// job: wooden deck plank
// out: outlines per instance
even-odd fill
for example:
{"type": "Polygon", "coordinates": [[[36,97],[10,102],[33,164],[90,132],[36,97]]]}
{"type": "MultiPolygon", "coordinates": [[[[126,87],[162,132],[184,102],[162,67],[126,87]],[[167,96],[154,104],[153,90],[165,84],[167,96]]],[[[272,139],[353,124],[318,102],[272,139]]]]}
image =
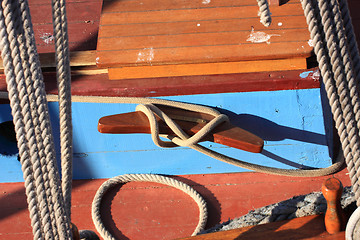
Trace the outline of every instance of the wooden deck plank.
{"type": "MultiPolygon", "coordinates": [[[[98,43],[98,48],[104,51],[113,50],[125,50],[134,49],[155,48],[153,49],[162,48],[175,48],[182,47],[205,46],[236,45],[248,44],[247,48],[255,48],[248,45],[251,41],[251,36],[256,35],[257,31],[253,31],[249,30],[240,32],[238,31],[207,33],[183,34],[142,36],[126,37],[115,37],[99,38],[98,43]]],[[[287,49],[287,42],[295,42],[300,41],[304,42],[309,40],[310,36],[307,29],[293,29],[289,30],[271,30],[265,31],[269,39],[267,43],[271,49],[271,43],[283,43],[283,47],[287,49]]]]}
{"type": "Polygon", "coordinates": [[[217,32],[220,28],[223,32],[246,31],[250,31],[251,27],[248,26],[253,26],[256,31],[294,29],[301,29],[299,28],[307,29],[305,18],[302,16],[280,17],[274,16],[272,19],[272,24],[267,28],[262,25],[259,21],[254,21],[254,19],[243,19],[239,18],[214,20],[192,21],[161,23],[154,23],[140,24],[139,28],[137,24],[107,25],[102,26],[102,30],[99,33],[99,38],[108,37],[133,36],[165,35],[177,34],[206,33],[217,32]]]}
{"type": "Polygon", "coordinates": [[[256,44],[256,46],[251,44],[253,43],[238,45],[204,46],[181,47],[173,48],[146,48],[138,50],[108,51],[98,51],[97,58],[97,66],[101,67],[124,66],[157,65],[165,63],[170,64],[195,63],[218,62],[231,62],[253,60],[263,60],[272,59],[274,55],[278,59],[284,58],[309,57],[311,54],[312,46],[311,48],[306,40],[302,42],[272,43],[271,45],[264,43],[256,44]]]}
{"type": "MultiPolygon", "coordinates": [[[[161,22],[197,21],[204,20],[214,20],[225,19],[240,18],[252,18],[256,21],[259,9],[258,6],[245,6],[243,7],[220,7],[197,9],[198,8],[179,10],[163,10],[139,12],[126,12],[104,13],[101,18],[100,25],[121,24],[148,23],[161,22]]],[[[303,15],[303,11],[300,4],[286,4],[280,7],[272,7],[272,15],[277,16],[296,16],[303,15]]]]}
{"type": "Polygon", "coordinates": [[[302,58],[297,58],[295,59],[288,59],[256,61],[248,61],[223,63],[213,63],[191,64],[165,65],[152,66],[134,67],[108,68],[109,80],[133,79],[166,77],[185,76],[193,76],[206,75],[223,74],[240,73],[257,72],[280,71],[306,69],[307,65],[306,60],[302,58]]]}
{"type": "MultiPolygon", "coordinates": [[[[230,6],[234,7],[243,6],[257,6],[257,2],[252,0],[238,0],[224,1],[220,0],[204,1],[194,1],[190,0],[176,1],[169,1],[165,0],[157,1],[155,5],[153,0],[128,0],[122,1],[104,0],[104,6],[103,13],[118,12],[134,12],[154,10],[178,9],[201,8],[226,7],[230,6]]],[[[294,3],[297,0],[292,0],[287,3],[288,4],[294,3]]]]}
{"type": "MultiPolygon", "coordinates": [[[[130,2],[126,1],[123,8],[122,1],[113,0],[104,5],[100,22],[98,45],[97,66],[102,67],[121,67],[130,66],[180,64],[231,62],[254,60],[263,60],[291,58],[305,58],[311,55],[312,47],[307,44],[310,37],[303,14],[302,6],[297,1],[292,1],[280,6],[272,6],[271,11],[273,16],[285,22],[277,22],[269,29],[263,30],[265,28],[259,24],[258,7],[255,2],[251,3],[247,1],[240,3],[232,0],[220,1],[215,1],[210,6],[199,1],[176,2],[167,0],[154,4],[149,0],[140,3],[136,0],[130,2]],[[128,32],[121,29],[124,25],[128,32]],[[255,29],[254,24],[262,30],[255,29]],[[224,24],[232,25],[223,28],[224,24]],[[138,9],[136,5],[143,5],[138,9]]],[[[191,75],[190,71],[187,75],[191,75]]]]}

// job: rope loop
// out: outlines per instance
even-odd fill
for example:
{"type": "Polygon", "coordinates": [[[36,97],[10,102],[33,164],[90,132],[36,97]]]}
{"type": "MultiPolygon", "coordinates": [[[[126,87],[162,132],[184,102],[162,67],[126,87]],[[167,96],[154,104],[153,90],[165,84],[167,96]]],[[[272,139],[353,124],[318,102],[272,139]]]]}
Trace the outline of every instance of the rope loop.
{"type": "Polygon", "coordinates": [[[193,237],[203,230],[206,224],[207,220],[207,214],[206,203],[199,193],[194,190],[193,188],[186,184],[175,179],[159,175],[153,174],[125,174],[110,179],[103,183],[97,191],[92,204],[92,218],[94,223],[97,230],[104,239],[111,240],[115,240],[111,233],[107,230],[101,220],[101,212],[100,214],[101,201],[103,197],[106,193],[110,189],[119,184],[127,183],[132,181],[141,182],[149,182],[158,183],[170,186],[178,189],[189,195],[197,204],[199,208],[199,221],[192,235],[193,237]]]}

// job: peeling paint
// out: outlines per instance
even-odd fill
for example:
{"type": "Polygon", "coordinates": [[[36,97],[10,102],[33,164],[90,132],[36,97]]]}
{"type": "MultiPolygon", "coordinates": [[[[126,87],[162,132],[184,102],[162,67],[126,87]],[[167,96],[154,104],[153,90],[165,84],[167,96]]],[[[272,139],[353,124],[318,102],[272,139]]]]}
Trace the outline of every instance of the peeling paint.
{"type": "Polygon", "coordinates": [[[41,41],[42,39],[44,43],[48,44],[52,42],[53,40],[54,42],[54,36],[50,33],[41,33],[40,37],[41,41]]]}
{"type": "Polygon", "coordinates": [[[319,79],[320,75],[320,74],[319,70],[314,70],[316,71],[308,71],[300,73],[300,75],[298,75],[302,78],[305,78],[310,77],[315,80],[318,79],[319,79]]]}
{"type": "Polygon", "coordinates": [[[98,64],[100,60],[100,57],[96,57],[95,62],[96,60],[96,64],[98,64]]]}
{"type": "Polygon", "coordinates": [[[151,63],[151,62],[154,58],[154,50],[151,46],[150,48],[145,48],[137,54],[137,58],[136,62],[146,62],[151,63]]]}
{"type": "Polygon", "coordinates": [[[200,23],[198,23],[197,25],[199,28],[200,24],[200,23]]]}
{"type": "Polygon", "coordinates": [[[284,23],[280,22],[279,21],[278,26],[282,26],[283,24],[284,23]]]}
{"type": "Polygon", "coordinates": [[[314,47],[314,44],[311,38],[309,41],[308,39],[308,44],[310,47],[314,47]]]}
{"type": "Polygon", "coordinates": [[[203,4],[208,4],[212,1],[210,0],[203,0],[202,3],[203,4]]]}
{"type": "Polygon", "coordinates": [[[254,32],[254,28],[252,28],[252,30],[246,41],[249,41],[253,43],[262,43],[267,42],[265,43],[270,44],[270,38],[273,36],[281,36],[277,34],[266,34],[265,32],[255,31],[254,32]]]}
{"type": "Polygon", "coordinates": [[[308,71],[300,73],[299,77],[300,76],[302,78],[306,78],[310,75],[309,74],[313,73],[313,71],[308,71]]]}

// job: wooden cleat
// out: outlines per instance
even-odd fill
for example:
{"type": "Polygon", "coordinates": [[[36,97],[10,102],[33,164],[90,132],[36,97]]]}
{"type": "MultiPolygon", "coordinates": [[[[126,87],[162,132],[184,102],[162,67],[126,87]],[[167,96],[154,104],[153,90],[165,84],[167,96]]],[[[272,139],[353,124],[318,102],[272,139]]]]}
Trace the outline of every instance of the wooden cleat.
{"type": "MultiPolygon", "coordinates": [[[[264,144],[263,140],[255,135],[229,123],[230,122],[224,122],[219,125],[209,134],[202,139],[202,141],[209,141],[235,148],[256,153],[261,153],[264,144]]],[[[141,112],[133,112],[107,116],[100,118],[98,124],[98,131],[102,133],[122,134],[127,133],[151,133],[149,122],[145,114],[141,112]]],[[[191,112],[186,110],[164,107],[160,108],[170,117],[190,136],[200,131],[205,124],[213,118],[211,115],[200,113],[191,112]]],[[[159,125],[159,130],[160,134],[174,134],[172,131],[160,118],[156,117],[159,125]]]]}

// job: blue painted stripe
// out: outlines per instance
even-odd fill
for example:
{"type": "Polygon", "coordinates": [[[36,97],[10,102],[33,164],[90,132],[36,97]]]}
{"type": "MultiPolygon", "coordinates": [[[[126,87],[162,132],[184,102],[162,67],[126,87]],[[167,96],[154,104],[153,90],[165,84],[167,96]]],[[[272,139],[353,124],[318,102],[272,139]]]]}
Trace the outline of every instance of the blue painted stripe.
{"type": "MultiPolygon", "coordinates": [[[[265,146],[262,154],[249,153],[208,142],[202,144],[207,147],[246,161],[273,167],[292,168],[302,164],[315,167],[325,167],[331,164],[326,134],[320,93],[320,89],[307,89],[303,90],[294,90],[263,92],[231,93],[165,97],[169,99],[201,104],[219,108],[232,118],[234,123],[257,134],[265,140],[265,146]]],[[[126,173],[192,174],[211,173],[242,172],[246,170],[215,160],[187,148],[165,149],[159,148],[153,144],[149,135],[145,134],[130,134],[124,135],[100,134],[97,130],[97,121],[102,116],[134,111],[135,105],[123,104],[73,103],[74,153],[74,179],[107,178],[126,173]]],[[[20,165],[15,154],[11,156],[1,156],[0,182],[16,182],[23,181],[20,165]]],[[[57,103],[49,103],[49,109],[51,116],[58,153],[59,138],[57,118],[58,112],[57,103]]],[[[0,105],[0,122],[11,120],[10,109],[8,105],[0,105]]],[[[4,145],[5,140],[0,139],[0,143],[4,145]]]]}

